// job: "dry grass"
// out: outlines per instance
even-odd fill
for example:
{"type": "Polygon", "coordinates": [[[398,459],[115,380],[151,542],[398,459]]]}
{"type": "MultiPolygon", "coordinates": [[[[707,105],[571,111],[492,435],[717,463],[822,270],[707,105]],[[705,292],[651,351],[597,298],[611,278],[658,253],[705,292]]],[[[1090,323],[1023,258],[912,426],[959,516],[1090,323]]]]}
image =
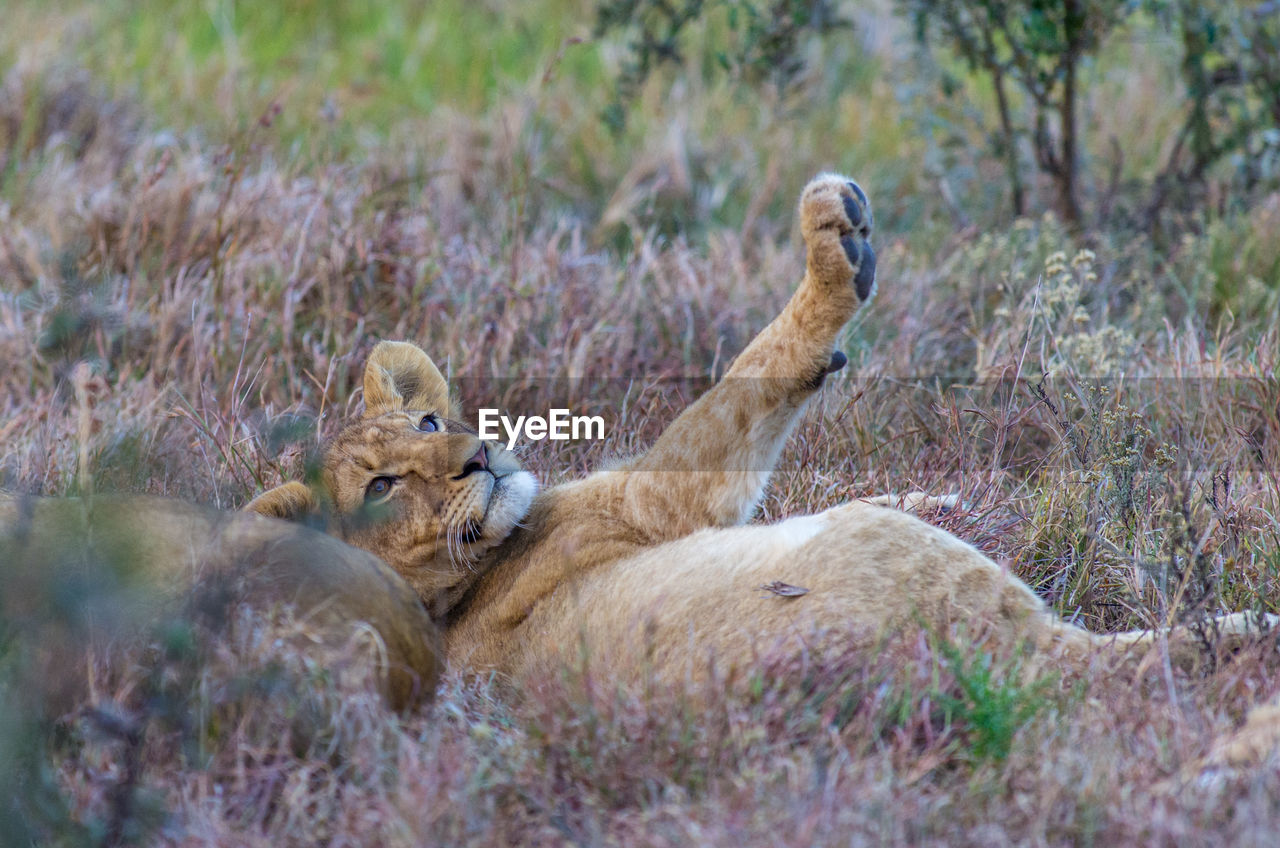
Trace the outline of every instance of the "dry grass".
{"type": "MultiPolygon", "coordinates": [[[[290,160],[274,141],[274,109],[219,141],[157,130],[145,114],[59,66],[19,65],[9,71],[0,100],[0,433],[4,487],[53,495],[108,489],[147,491],[235,508],[256,491],[302,472],[307,452],[358,406],[362,359],[378,338],[411,338],[431,351],[473,410],[481,402],[527,412],[563,405],[607,417],[607,442],[527,449],[525,460],[547,482],[573,476],[616,453],[642,448],[784,302],[801,265],[780,183],[826,164],[818,154],[769,170],[768,156],[805,147],[799,135],[725,165],[733,187],[760,181],[759,202],[741,227],[709,227],[703,239],[665,235],[644,216],[669,200],[695,215],[715,206],[676,178],[693,156],[680,133],[625,175],[594,219],[568,213],[557,188],[531,178],[547,137],[528,127],[564,103],[518,96],[479,116],[440,121],[411,146],[392,141],[334,161],[290,160]]],[[[835,650],[763,658],[751,697],[643,691],[615,692],[605,680],[561,680],[519,698],[487,682],[449,680],[428,713],[401,719],[253,639],[251,626],[241,642],[191,665],[182,655],[157,661],[164,703],[114,692],[122,723],[84,712],[54,733],[38,724],[4,738],[30,739],[79,831],[53,817],[48,839],[239,845],[602,844],[1269,844],[1279,820],[1280,774],[1273,761],[1213,785],[1154,786],[1199,756],[1255,702],[1279,691],[1265,644],[1197,677],[1115,678],[1104,670],[1068,680],[1005,656],[984,665],[968,634],[932,633],[872,653],[835,650]]],[[[832,378],[790,444],[760,513],[766,521],[885,491],[961,492],[965,506],[934,520],[1006,563],[1065,614],[1099,631],[1191,619],[1221,608],[1276,610],[1280,592],[1280,415],[1274,285],[1233,285],[1275,262],[1264,239],[1263,215],[1190,239],[1168,256],[1107,233],[1077,243],[1050,219],[937,239],[882,233],[879,298],[848,334],[849,375],[832,378]],[[1221,245],[1238,246],[1224,271],[1221,245]]],[[[815,646],[841,644],[841,634],[815,634],[815,646]]]]}

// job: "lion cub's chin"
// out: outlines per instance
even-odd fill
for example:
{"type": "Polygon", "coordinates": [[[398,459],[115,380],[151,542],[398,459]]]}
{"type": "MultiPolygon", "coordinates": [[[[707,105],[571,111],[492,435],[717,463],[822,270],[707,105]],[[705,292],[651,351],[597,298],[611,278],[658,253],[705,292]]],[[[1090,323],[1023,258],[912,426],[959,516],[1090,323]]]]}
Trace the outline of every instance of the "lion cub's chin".
{"type": "Polygon", "coordinates": [[[481,523],[479,536],[470,546],[472,554],[479,554],[505,540],[528,514],[538,487],[537,479],[529,471],[519,470],[506,475],[496,480],[485,515],[481,523]]]}

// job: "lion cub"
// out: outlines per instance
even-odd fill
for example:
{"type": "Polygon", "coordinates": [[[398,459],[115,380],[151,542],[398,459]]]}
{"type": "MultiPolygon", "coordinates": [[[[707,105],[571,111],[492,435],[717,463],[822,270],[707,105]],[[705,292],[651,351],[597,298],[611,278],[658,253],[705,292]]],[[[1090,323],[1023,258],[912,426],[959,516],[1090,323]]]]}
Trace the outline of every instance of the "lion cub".
{"type": "MultiPolygon", "coordinates": [[[[1040,650],[1059,644],[1069,656],[1113,644],[1123,648],[1150,643],[1150,633],[1097,636],[1059,620],[1026,585],[961,539],[902,512],[862,501],[768,526],[742,526],[753,512],[786,439],[823,378],[847,361],[834,347],[838,332],[876,290],[871,208],[860,186],[841,176],[823,174],[803,189],[799,210],[807,254],[804,278],[782,313],[747,346],[721,381],[680,415],[645,454],[624,464],[536,494],[533,480],[498,442],[482,441],[456,418],[446,382],[427,356],[411,344],[383,342],[372,353],[364,378],[366,413],[328,448],[318,485],[288,484],[260,495],[246,508],[281,518],[328,511],[337,535],[384,558],[411,584],[444,626],[447,661],[475,672],[497,671],[526,686],[584,662],[614,678],[683,681],[750,668],[763,651],[798,645],[816,630],[864,634],[869,644],[889,629],[963,622],[1040,650]],[[779,584],[808,590],[785,599],[761,587],[779,584]]],[[[1172,638],[1175,662],[1194,658],[1194,640],[1172,638]]],[[[1237,614],[1219,622],[1224,631],[1242,632],[1247,622],[1237,614]]]]}

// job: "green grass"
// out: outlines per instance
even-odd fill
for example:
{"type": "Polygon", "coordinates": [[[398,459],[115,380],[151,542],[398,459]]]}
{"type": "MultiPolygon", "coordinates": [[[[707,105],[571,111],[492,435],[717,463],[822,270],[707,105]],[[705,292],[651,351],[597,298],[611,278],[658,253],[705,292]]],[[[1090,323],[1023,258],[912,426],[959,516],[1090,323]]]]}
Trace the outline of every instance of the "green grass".
{"type": "MultiPolygon", "coordinates": [[[[285,144],[314,149],[317,131],[326,136],[322,150],[356,147],[370,130],[385,135],[396,123],[443,108],[471,111],[483,109],[544,72],[568,77],[584,89],[600,84],[602,71],[596,49],[565,42],[589,34],[583,2],[543,0],[515,5],[444,0],[428,3],[321,0],[281,3],[238,2],[231,0],[191,3],[174,0],[109,0],[94,4],[17,2],[12,11],[25,25],[13,33],[34,34],[74,56],[74,61],[113,89],[136,92],[159,116],[184,124],[233,126],[256,119],[270,101],[283,104],[281,135],[285,144]]],[[[13,57],[25,43],[10,38],[4,52],[13,57]]]]}
{"type": "Polygon", "coordinates": [[[957,645],[943,643],[938,649],[955,679],[958,695],[940,691],[936,695],[949,719],[960,723],[968,738],[966,756],[976,761],[990,760],[1001,763],[1008,758],[1017,734],[1052,703],[1047,694],[1052,691],[1055,681],[1047,677],[1029,680],[1020,679],[1021,663],[1016,660],[1006,668],[998,667],[991,654],[982,651],[971,657],[972,646],[968,644],[957,645]]]}
{"type": "MultiPolygon", "coordinates": [[[[891,88],[881,81],[882,55],[865,53],[849,38],[832,39],[815,57],[815,86],[785,101],[723,78],[708,59],[715,46],[692,34],[686,72],[667,67],[639,93],[623,136],[615,138],[600,116],[612,97],[612,72],[624,43],[592,39],[593,7],[587,0],[541,0],[513,5],[445,0],[428,4],[396,2],[282,4],[108,0],[97,4],[14,2],[9,36],[0,35],[0,60],[52,53],[88,73],[94,83],[140,100],[163,125],[200,128],[215,142],[226,142],[271,115],[271,128],[253,139],[292,163],[327,162],[361,156],[387,143],[414,147],[414,159],[434,151],[481,113],[496,117],[476,122],[470,144],[507,154],[510,194],[540,188],[541,199],[555,208],[624,222],[609,234],[613,243],[626,245],[626,222],[652,223],[665,235],[691,233],[700,239],[708,225],[740,226],[749,208],[755,225],[788,211],[794,200],[773,186],[801,181],[808,175],[788,152],[803,148],[825,167],[850,169],[869,161],[879,163],[879,172],[868,176],[882,198],[912,195],[918,188],[907,154],[919,146],[891,88]],[[701,196],[648,190],[669,180],[677,169],[709,189],[701,196]],[[742,147],[735,139],[772,135],[780,125],[789,131],[767,145],[742,147]],[[779,172],[767,197],[759,197],[759,177],[774,168],[779,172]],[[619,183],[634,190],[616,194],[619,183]]],[[[895,203],[880,214],[916,222],[920,214],[895,203]]]]}

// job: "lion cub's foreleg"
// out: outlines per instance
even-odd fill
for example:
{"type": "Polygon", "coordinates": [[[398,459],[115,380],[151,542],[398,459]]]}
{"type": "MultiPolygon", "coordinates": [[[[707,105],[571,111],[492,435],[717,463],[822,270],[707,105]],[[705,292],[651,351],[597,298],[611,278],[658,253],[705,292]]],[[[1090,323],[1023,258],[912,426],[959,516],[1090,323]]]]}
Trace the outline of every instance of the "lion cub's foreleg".
{"type": "Polygon", "coordinates": [[[845,355],[833,350],[838,333],[854,312],[874,294],[876,257],[868,242],[873,218],[865,195],[856,184],[841,176],[823,175],[811,181],[802,193],[799,212],[806,249],[806,272],[799,287],[780,315],[753,339],[720,382],[672,422],[648,453],[625,468],[622,513],[628,523],[657,539],[675,538],[701,528],[741,523],[751,514],[803,405],[814,394],[827,374],[845,365],[845,355]]]}

